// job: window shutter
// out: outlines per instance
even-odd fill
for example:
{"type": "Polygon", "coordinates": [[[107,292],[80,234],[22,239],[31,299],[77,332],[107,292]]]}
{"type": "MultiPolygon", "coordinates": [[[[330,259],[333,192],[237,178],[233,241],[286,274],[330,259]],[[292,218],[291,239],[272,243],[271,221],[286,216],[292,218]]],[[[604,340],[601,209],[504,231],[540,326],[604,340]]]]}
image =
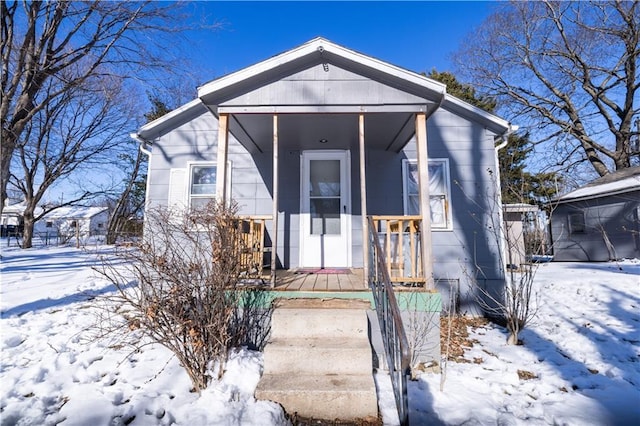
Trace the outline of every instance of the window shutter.
{"type": "Polygon", "coordinates": [[[184,168],[175,168],[170,170],[169,188],[168,195],[168,208],[173,211],[180,212],[186,208],[186,186],[187,170],[184,168]]]}

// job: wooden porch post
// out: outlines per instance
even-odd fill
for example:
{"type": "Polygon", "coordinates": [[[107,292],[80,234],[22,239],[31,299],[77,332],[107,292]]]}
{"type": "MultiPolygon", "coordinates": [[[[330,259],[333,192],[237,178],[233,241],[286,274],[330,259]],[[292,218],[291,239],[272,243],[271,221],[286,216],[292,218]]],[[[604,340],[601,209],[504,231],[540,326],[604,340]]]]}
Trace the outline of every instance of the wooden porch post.
{"type": "Polygon", "coordinates": [[[219,116],[217,157],[216,182],[216,193],[219,200],[226,204],[227,200],[227,184],[226,180],[227,176],[228,139],[228,114],[222,113],[219,116]]]}
{"type": "Polygon", "coordinates": [[[369,245],[368,240],[369,236],[368,229],[367,208],[366,179],[365,145],[364,114],[360,113],[359,116],[359,154],[360,176],[361,213],[362,217],[362,234],[363,260],[365,287],[369,282],[369,245]]]}
{"type": "Polygon", "coordinates": [[[271,262],[271,287],[274,288],[276,283],[277,252],[278,240],[278,159],[278,115],[274,113],[273,118],[273,161],[272,174],[273,196],[273,210],[272,214],[273,218],[273,232],[272,239],[271,262]]]}
{"type": "Polygon", "coordinates": [[[425,287],[429,289],[434,289],[432,245],[431,230],[430,207],[429,180],[426,120],[426,114],[422,112],[416,114],[415,125],[416,142],[418,162],[420,213],[422,217],[421,240],[421,251],[423,267],[423,272],[425,279],[425,287]]]}

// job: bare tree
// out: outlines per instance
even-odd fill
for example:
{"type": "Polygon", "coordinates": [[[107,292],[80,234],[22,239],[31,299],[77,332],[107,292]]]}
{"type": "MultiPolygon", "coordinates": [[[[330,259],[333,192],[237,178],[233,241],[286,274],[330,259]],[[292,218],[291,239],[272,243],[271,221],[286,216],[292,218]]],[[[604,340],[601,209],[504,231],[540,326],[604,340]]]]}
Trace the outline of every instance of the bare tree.
{"type": "MultiPolygon", "coordinates": [[[[503,218],[503,205],[501,199],[492,197],[493,189],[487,191],[487,205],[480,207],[488,210],[487,214],[481,219],[472,214],[472,219],[477,221],[486,231],[486,238],[490,239],[498,248],[498,263],[504,270],[504,281],[500,286],[484,281],[487,277],[482,266],[477,263],[472,270],[462,267],[462,271],[469,283],[471,296],[476,302],[486,317],[506,327],[508,333],[507,344],[517,344],[519,333],[536,317],[538,296],[534,287],[534,280],[539,264],[531,260],[531,254],[537,254],[543,251],[543,247],[531,247],[537,242],[530,240],[528,248],[532,252],[524,252],[525,242],[525,236],[522,230],[503,218]]],[[[497,178],[493,172],[489,170],[493,187],[500,187],[497,178]]],[[[465,193],[470,202],[477,204],[475,200],[465,193]]],[[[536,243],[544,244],[546,240],[540,240],[536,243]]],[[[472,258],[476,258],[475,248],[472,258]]]]}
{"type": "Polygon", "coordinates": [[[126,229],[129,222],[133,220],[142,220],[142,214],[145,200],[144,196],[145,188],[146,169],[147,159],[140,149],[137,149],[134,157],[124,153],[120,160],[130,162],[130,169],[125,178],[123,190],[114,201],[109,218],[106,235],[106,244],[115,244],[118,238],[118,235],[126,229]]]}
{"type": "Polygon", "coordinates": [[[91,78],[112,75],[123,77],[150,76],[153,69],[174,69],[175,64],[168,55],[166,34],[175,34],[180,28],[176,23],[182,19],[178,3],[90,1],[0,1],[0,50],[2,66],[0,77],[1,94],[0,113],[1,130],[0,191],[0,214],[4,207],[14,151],[29,140],[23,134],[39,124],[29,124],[35,119],[55,107],[67,93],[85,85],[91,78]]]}
{"type": "Polygon", "coordinates": [[[632,142],[638,138],[637,120],[640,109],[639,100],[640,77],[638,66],[640,58],[640,2],[615,0],[607,1],[561,2],[545,0],[541,1],[503,3],[463,44],[455,59],[461,75],[472,82],[479,91],[496,99],[502,112],[526,128],[538,143],[553,142],[553,146],[543,145],[553,168],[569,168],[587,160],[600,177],[614,170],[630,167],[632,157],[640,155],[638,148],[632,142]]]}
{"type": "Polygon", "coordinates": [[[120,251],[115,261],[106,263],[98,270],[117,287],[117,293],[107,298],[103,317],[98,322],[104,336],[130,343],[135,347],[156,342],[171,350],[186,370],[196,391],[202,391],[211,379],[222,375],[229,350],[233,346],[247,344],[246,339],[253,337],[258,345],[263,344],[265,335],[256,336],[259,327],[246,305],[264,302],[264,292],[257,294],[242,291],[238,286],[241,269],[240,263],[243,241],[235,214],[235,207],[213,202],[202,208],[178,213],[163,209],[147,212],[145,238],[134,247],[120,251]],[[241,299],[245,293],[250,296],[245,300],[244,315],[240,314],[241,299]]]}
{"type": "MultiPolygon", "coordinates": [[[[504,323],[509,333],[506,343],[514,345],[519,343],[519,334],[534,318],[537,312],[537,295],[534,289],[534,279],[539,265],[528,261],[515,265],[511,263],[512,255],[516,253],[524,258],[525,254],[520,252],[520,239],[525,237],[521,235],[514,235],[511,225],[504,220],[501,226],[504,237],[506,262],[509,267],[505,281],[504,288],[499,292],[483,287],[477,280],[474,285],[478,291],[477,300],[489,317],[504,323]]],[[[498,234],[497,229],[491,232],[498,234]]]]}
{"type": "MultiPolygon", "coordinates": [[[[110,215],[107,229],[106,240],[106,244],[115,244],[119,233],[123,231],[132,218],[141,218],[145,200],[146,176],[146,168],[148,159],[141,149],[136,149],[136,154],[123,153],[118,160],[128,164],[128,169],[123,184],[123,189],[114,201],[110,215]]],[[[163,116],[172,110],[165,101],[163,101],[159,95],[151,95],[150,99],[152,107],[151,111],[144,115],[148,123],[163,116]]]]}
{"type": "MultiPolygon", "coordinates": [[[[130,117],[134,116],[133,109],[123,101],[123,87],[121,79],[109,76],[95,76],[84,81],[82,86],[70,88],[53,99],[28,122],[15,147],[16,164],[10,176],[10,183],[21,190],[25,201],[23,249],[31,247],[35,222],[53,209],[86,200],[94,194],[87,191],[56,206],[45,206],[36,214],[37,209],[46,192],[55,182],[81,169],[96,168],[109,161],[115,150],[122,142],[125,131],[131,124],[130,117]]],[[[58,91],[56,80],[50,80],[43,92],[46,93],[58,91]]]]}

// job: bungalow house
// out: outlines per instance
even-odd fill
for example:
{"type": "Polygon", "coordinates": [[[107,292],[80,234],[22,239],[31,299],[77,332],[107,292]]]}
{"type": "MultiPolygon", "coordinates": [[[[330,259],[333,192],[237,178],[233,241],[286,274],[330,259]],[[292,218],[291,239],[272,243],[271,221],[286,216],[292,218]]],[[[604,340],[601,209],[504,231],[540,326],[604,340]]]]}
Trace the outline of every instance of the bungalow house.
{"type": "MultiPolygon", "coordinates": [[[[84,236],[97,235],[105,233],[108,220],[108,212],[106,207],[65,206],[57,208],[47,213],[34,224],[34,235],[45,237],[73,237],[77,235],[84,236]]],[[[23,213],[25,206],[24,201],[7,206],[3,211],[1,221],[4,237],[7,232],[10,234],[18,232],[20,235],[24,226],[23,213]]],[[[40,216],[44,210],[40,207],[36,207],[35,216],[40,216]]]]}
{"type": "Polygon", "coordinates": [[[554,200],[551,218],[551,233],[555,261],[606,261],[624,258],[640,258],[640,167],[633,167],[611,173],[554,200]]]}
{"type": "MultiPolygon", "coordinates": [[[[508,122],[447,94],[444,84],[319,38],[199,87],[198,98],[142,127],[131,135],[149,156],[146,208],[185,208],[201,205],[213,199],[234,200],[249,232],[250,247],[257,248],[254,264],[279,298],[371,299],[368,283],[381,270],[388,272],[388,280],[397,284],[400,308],[406,311],[412,300],[422,300],[414,306],[426,323],[430,313],[439,318],[440,300],[437,288],[448,301],[450,293],[462,311],[477,310],[477,285],[489,291],[501,291],[505,277],[496,148],[502,146],[511,128],[508,122]]],[[[354,385],[355,390],[336,398],[316,397],[299,406],[289,400],[291,387],[303,384],[301,380],[284,385],[268,371],[278,371],[274,358],[290,356],[281,370],[283,383],[299,368],[344,367],[327,360],[315,362],[310,348],[281,347],[281,357],[265,349],[265,398],[279,400],[288,409],[310,417],[339,418],[342,401],[351,404],[342,413],[369,415],[357,407],[371,407],[370,402],[361,402],[354,396],[366,385],[354,385]],[[324,399],[329,405],[320,411],[324,399]]],[[[328,328],[347,323],[347,314],[321,314],[322,309],[309,309],[303,316],[295,306],[286,313],[273,314],[272,336],[288,334],[278,328],[289,323],[297,336],[312,329],[311,317],[317,318],[319,334],[326,335],[328,328]]],[[[440,360],[438,326],[420,332],[420,338],[428,333],[429,347],[419,361],[440,360]]],[[[394,354],[380,349],[377,321],[368,321],[374,354],[389,361],[394,354]]],[[[311,388],[293,392],[298,397],[323,387],[313,380],[311,388]]],[[[371,356],[363,356],[369,364],[367,386],[375,388],[371,379],[371,356]]],[[[334,354],[333,359],[351,359],[351,355],[334,354]]]]}
{"type": "Polygon", "coordinates": [[[411,254],[407,235],[395,235],[386,242],[396,254],[390,262],[396,282],[420,282],[432,287],[438,282],[455,283],[465,295],[472,280],[479,280],[483,286],[501,286],[505,274],[500,239],[495,237],[499,222],[496,146],[510,129],[510,123],[447,94],[444,84],[348,49],[319,37],[291,50],[203,85],[198,91],[198,98],[146,125],[132,135],[150,155],[146,208],[198,206],[216,197],[236,200],[243,216],[265,222],[267,259],[273,284],[277,286],[276,269],[321,268],[366,268],[368,260],[368,217],[373,217],[377,230],[416,231],[411,254]],[[394,226],[399,219],[403,219],[402,226],[394,226]]]}
{"type": "Polygon", "coordinates": [[[34,234],[49,234],[49,236],[65,236],[72,237],[76,235],[83,236],[101,235],[105,233],[109,217],[107,207],[64,206],[60,207],[44,215],[41,219],[37,221],[34,227],[34,234]]]}

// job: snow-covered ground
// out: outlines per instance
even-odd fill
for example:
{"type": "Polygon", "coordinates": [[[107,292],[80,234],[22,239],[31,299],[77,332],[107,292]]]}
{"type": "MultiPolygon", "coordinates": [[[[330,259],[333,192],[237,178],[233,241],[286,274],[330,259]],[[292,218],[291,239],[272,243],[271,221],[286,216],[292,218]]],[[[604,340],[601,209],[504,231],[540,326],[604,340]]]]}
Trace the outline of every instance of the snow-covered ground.
{"type": "MultiPolygon", "coordinates": [[[[280,425],[288,423],[279,405],[252,397],[262,369],[262,355],[243,349],[233,354],[222,381],[213,383],[201,395],[191,393],[189,378],[169,351],[154,344],[130,357],[103,341],[91,339],[88,330],[94,320],[91,296],[109,293],[115,289],[89,268],[97,260],[96,251],[108,254],[110,248],[94,247],[85,251],[67,247],[20,250],[6,247],[6,240],[2,240],[0,304],[1,315],[0,418],[2,425],[22,424],[103,425],[280,425]]],[[[476,363],[447,363],[445,376],[427,373],[409,384],[411,420],[413,424],[515,425],[519,424],[614,425],[639,424],[640,414],[640,261],[633,260],[616,263],[555,263],[542,265],[535,279],[540,301],[537,319],[521,336],[524,346],[506,346],[504,329],[491,325],[472,331],[470,338],[480,341],[465,356],[476,363]],[[527,380],[519,378],[518,370],[536,377],[527,380]]],[[[390,386],[382,373],[376,375],[384,424],[397,423],[390,386]]]]}

